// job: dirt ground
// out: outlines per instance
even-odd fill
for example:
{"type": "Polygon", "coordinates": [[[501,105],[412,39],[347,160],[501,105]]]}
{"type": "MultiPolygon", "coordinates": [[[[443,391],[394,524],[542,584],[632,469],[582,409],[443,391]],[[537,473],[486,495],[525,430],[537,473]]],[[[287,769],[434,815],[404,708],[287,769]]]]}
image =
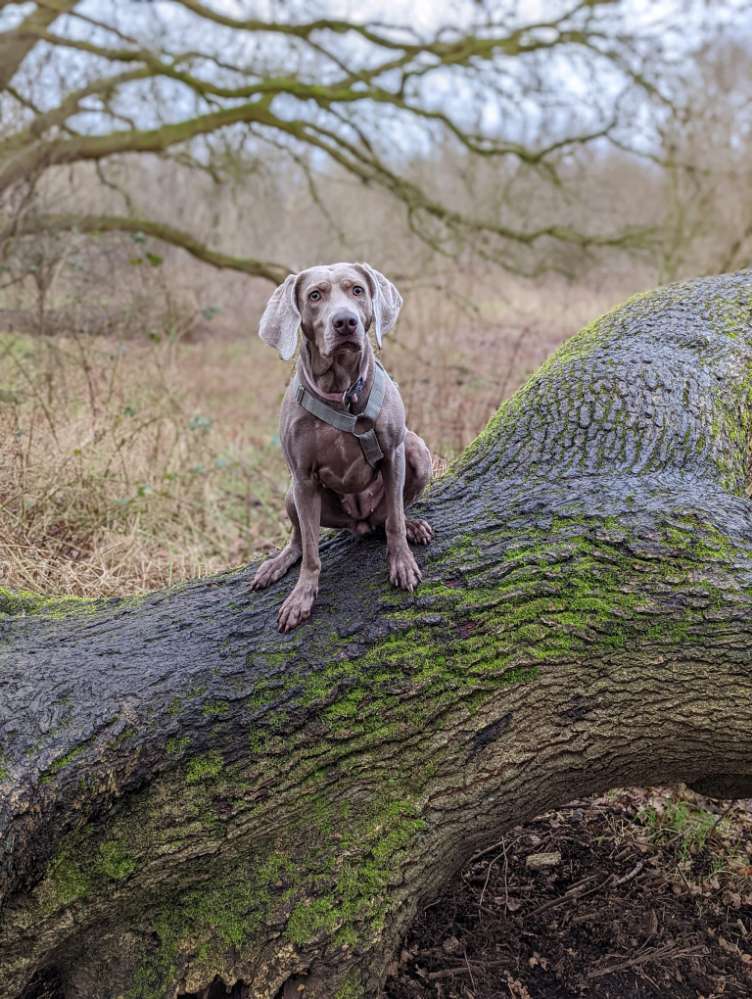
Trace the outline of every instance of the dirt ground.
{"type": "Polygon", "coordinates": [[[678,789],[622,790],[588,801],[576,801],[509,832],[497,845],[471,860],[445,890],[420,913],[387,982],[387,999],[497,999],[563,999],[580,995],[598,999],[738,999],[752,995],[752,802],[713,802],[682,787],[678,789]]]}

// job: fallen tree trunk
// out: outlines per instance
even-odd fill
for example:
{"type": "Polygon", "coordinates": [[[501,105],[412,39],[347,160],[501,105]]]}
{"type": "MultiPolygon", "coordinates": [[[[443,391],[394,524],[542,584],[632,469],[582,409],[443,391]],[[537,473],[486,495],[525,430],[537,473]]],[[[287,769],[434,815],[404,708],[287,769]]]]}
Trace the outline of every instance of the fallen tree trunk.
{"type": "Polygon", "coordinates": [[[752,273],[691,282],[636,297],[568,342],[496,416],[422,506],[437,535],[423,558],[424,583],[414,595],[389,588],[383,542],[337,537],[323,545],[321,593],[312,620],[288,636],[275,632],[275,612],[290,579],[261,594],[248,592],[249,568],[134,601],[93,604],[6,596],[0,632],[0,891],[0,989],[3,996],[58,994],[79,999],[224,994],[217,981],[253,996],[277,996],[296,975],[305,977],[306,995],[342,999],[378,995],[392,954],[414,914],[468,857],[508,828],[568,799],[614,786],[688,780],[715,794],[752,794],[752,519],[746,494],[752,412],[752,273]]]}

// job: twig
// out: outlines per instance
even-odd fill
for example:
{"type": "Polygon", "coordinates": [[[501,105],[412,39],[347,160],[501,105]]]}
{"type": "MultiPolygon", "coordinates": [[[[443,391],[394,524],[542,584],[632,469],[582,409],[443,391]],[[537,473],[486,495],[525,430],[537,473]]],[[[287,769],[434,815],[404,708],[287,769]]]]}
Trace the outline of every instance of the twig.
{"type": "Polygon", "coordinates": [[[504,843],[503,851],[504,853],[504,881],[505,903],[505,911],[509,911],[509,902],[508,879],[508,861],[506,843],[504,843]]]}
{"type": "Polygon", "coordinates": [[[557,906],[565,903],[575,898],[580,899],[588,896],[606,886],[611,880],[612,876],[610,875],[601,883],[585,892],[581,890],[586,884],[594,879],[597,875],[591,875],[579,882],[567,891],[564,895],[546,902],[528,914],[527,918],[531,918],[541,913],[557,906]]]}
{"type": "Polygon", "coordinates": [[[472,979],[471,963],[477,969],[485,969],[497,967],[506,967],[509,963],[509,959],[489,961],[471,961],[465,956],[465,965],[428,973],[429,980],[439,980],[457,975],[470,974],[472,979]]]}
{"type": "Polygon", "coordinates": [[[630,881],[639,874],[645,865],[645,861],[641,859],[629,873],[613,881],[614,887],[628,883],[630,881]]]}
{"type": "Polygon", "coordinates": [[[471,856],[466,865],[467,868],[475,861],[488,854],[496,850],[500,847],[503,847],[505,840],[503,836],[499,841],[471,856]]]}
{"type": "Polygon", "coordinates": [[[501,840],[503,852],[496,855],[488,864],[486,876],[479,900],[478,904],[480,908],[483,902],[493,867],[503,854],[506,863],[506,848],[504,843],[504,839],[501,840]]]}
{"type": "Polygon", "coordinates": [[[637,957],[588,972],[587,979],[601,977],[655,960],[660,959],[689,957],[707,952],[707,948],[701,944],[695,945],[684,950],[677,948],[671,943],[644,953],[637,957]]]}
{"type": "Polygon", "coordinates": [[[463,949],[463,954],[467,969],[470,976],[473,991],[477,993],[477,989],[471,967],[467,957],[466,949],[463,949]]]}

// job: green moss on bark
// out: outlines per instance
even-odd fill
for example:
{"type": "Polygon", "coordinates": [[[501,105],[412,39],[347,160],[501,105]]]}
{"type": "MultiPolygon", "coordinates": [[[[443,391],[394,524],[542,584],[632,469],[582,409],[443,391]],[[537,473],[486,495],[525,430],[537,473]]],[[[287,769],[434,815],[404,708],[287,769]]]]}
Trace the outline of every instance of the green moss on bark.
{"type": "Polygon", "coordinates": [[[129,853],[125,844],[117,840],[106,840],[99,845],[99,857],[97,865],[102,874],[114,881],[120,881],[132,874],[137,867],[137,860],[129,853]]]}
{"type": "Polygon", "coordinates": [[[42,783],[48,783],[54,779],[55,775],[68,766],[84,753],[89,743],[82,743],[54,761],[50,765],[40,778],[42,783]]]}
{"type": "Polygon", "coordinates": [[[42,617],[56,619],[65,617],[75,614],[93,614],[101,604],[94,600],[71,596],[46,596],[28,591],[16,590],[0,587],[0,618],[23,616],[34,614],[42,617]]]}
{"type": "Polygon", "coordinates": [[[242,952],[267,917],[272,898],[281,898],[285,877],[292,871],[289,859],[277,852],[272,852],[259,864],[241,856],[225,872],[207,871],[212,876],[206,883],[186,892],[171,894],[148,920],[158,940],[156,948],[145,948],[127,999],[162,999],[182,969],[190,965],[193,974],[205,973],[208,985],[217,970],[226,966],[228,954],[242,952]]]}
{"type": "Polygon", "coordinates": [[[63,847],[58,853],[48,867],[46,877],[41,886],[39,894],[43,910],[50,911],[67,906],[88,894],[92,887],[91,877],[72,851],[63,847]]]}
{"type": "Polygon", "coordinates": [[[224,762],[220,752],[213,750],[190,760],[186,768],[185,776],[186,782],[190,785],[211,780],[219,775],[223,768],[224,762]]]}
{"type": "Polygon", "coordinates": [[[334,995],[334,999],[364,999],[365,993],[359,978],[355,972],[351,972],[337,990],[334,995]]]}

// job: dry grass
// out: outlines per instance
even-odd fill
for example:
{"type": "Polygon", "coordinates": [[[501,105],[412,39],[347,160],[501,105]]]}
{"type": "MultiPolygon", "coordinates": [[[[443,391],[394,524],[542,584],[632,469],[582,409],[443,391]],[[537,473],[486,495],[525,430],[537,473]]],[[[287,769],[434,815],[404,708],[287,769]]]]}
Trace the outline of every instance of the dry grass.
{"type": "Polygon", "coordinates": [[[0,541],[3,584],[46,592],[63,591],[89,595],[136,592],[208,572],[245,559],[261,542],[281,536],[279,514],[286,481],[280,450],[269,441],[272,420],[258,421],[253,414],[274,411],[278,392],[242,342],[194,345],[172,342],[155,344],[83,339],[48,340],[16,337],[3,342],[4,402],[1,409],[0,499],[5,530],[0,541]]]}
{"type": "MultiPolygon", "coordinates": [[[[288,528],[281,508],[288,477],[276,434],[279,407],[289,369],[252,334],[267,287],[261,285],[250,296],[256,315],[243,310],[206,324],[192,342],[178,330],[156,338],[0,334],[0,584],[14,588],[95,596],[141,592],[243,562],[280,543],[288,528]]],[[[624,298],[641,283],[637,275],[583,287],[548,280],[545,286],[496,279],[461,278],[450,272],[430,285],[405,289],[407,302],[397,335],[387,340],[383,359],[400,384],[412,426],[441,459],[450,460],[476,434],[495,409],[558,344],[590,318],[624,298]]]]}

